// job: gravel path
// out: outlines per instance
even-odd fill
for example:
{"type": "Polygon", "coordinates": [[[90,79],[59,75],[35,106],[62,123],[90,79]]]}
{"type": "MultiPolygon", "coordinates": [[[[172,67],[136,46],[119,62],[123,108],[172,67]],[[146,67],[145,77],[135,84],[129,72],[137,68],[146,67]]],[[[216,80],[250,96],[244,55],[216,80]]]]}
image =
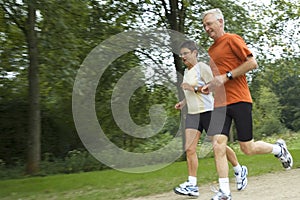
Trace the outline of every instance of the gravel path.
{"type": "MultiPolygon", "coordinates": [[[[245,199],[254,200],[281,200],[285,199],[294,200],[300,200],[300,168],[287,171],[283,171],[275,173],[270,173],[265,175],[253,177],[248,177],[248,184],[247,188],[243,191],[239,191],[235,190],[234,180],[231,180],[231,184],[232,196],[234,200],[247,200],[245,199]]],[[[172,191],[166,193],[150,196],[131,199],[129,200],[179,200],[192,199],[186,196],[177,195],[172,191]]],[[[200,195],[197,199],[202,200],[209,200],[213,195],[210,189],[210,185],[203,185],[199,187],[200,195]]]]}

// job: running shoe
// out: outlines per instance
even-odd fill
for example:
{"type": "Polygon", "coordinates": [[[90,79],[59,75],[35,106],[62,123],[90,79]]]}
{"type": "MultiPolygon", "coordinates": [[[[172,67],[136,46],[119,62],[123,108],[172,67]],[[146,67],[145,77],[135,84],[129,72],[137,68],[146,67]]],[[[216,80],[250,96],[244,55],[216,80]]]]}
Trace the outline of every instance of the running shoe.
{"type": "Polygon", "coordinates": [[[187,186],[193,185],[188,181],[187,179],[187,181],[181,184],[179,184],[179,187],[184,188],[187,186]]]}
{"type": "Polygon", "coordinates": [[[174,188],[174,192],[177,194],[182,195],[186,195],[194,197],[198,197],[199,195],[199,190],[198,186],[191,185],[188,181],[185,182],[179,185],[179,187],[174,188]]]}
{"type": "Polygon", "coordinates": [[[274,156],[279,159],[281,162],[284,168],[287,170],[291,169],[293,165],[293,159],[287,148],[285,141],[281,139],[279,139],[275,144],[281,147],[281,153],[277,155],[274,156]]]}
{"type": "Polygon", "coordinates": [[[241,166],[242,170],[240,173],[236,173],[234,174],[236,179],[236,184],[237,190],[240,190],[238,191],[245,189],[247,185],[248,181],[247,179],[248,171],[248,170],[246,166],[241,166]]]}
{"type": "Polygon", "coordinates": [[[216,193],[214,197],[213,196],[211,200],[230,200],[232,199],[231,194],[227,195],[220,189],[218,190],[213,189],[215,190],[211,190],[216,193]]]}

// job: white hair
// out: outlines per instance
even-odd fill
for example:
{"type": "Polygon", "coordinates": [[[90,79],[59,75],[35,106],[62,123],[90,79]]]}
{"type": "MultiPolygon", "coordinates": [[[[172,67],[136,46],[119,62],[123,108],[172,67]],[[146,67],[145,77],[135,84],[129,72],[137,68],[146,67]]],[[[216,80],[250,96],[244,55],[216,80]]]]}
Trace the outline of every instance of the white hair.
{"type": "Polygon", "coordinates": [[[223,23],[223,28],[225,25],[224,17],[222,13],[222,11],[218,8],[214,8],[216,9],[211,9],[203,12],[201,16],[202,21],[206,15],[209,14],[213,14],[216,18],[217,20],[222,19],[223,23]]]}

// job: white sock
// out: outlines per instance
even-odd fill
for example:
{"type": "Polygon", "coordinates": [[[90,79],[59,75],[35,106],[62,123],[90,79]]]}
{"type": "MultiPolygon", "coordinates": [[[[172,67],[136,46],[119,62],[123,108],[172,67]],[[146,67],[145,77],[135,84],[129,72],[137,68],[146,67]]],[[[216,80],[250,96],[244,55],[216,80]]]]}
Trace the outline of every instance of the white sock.
{"type": "Polygon", "coordinates": [[[237,174],[241,172],[242,170],[242,168],[240,164],[237,165],[233,167],[235,173],[237,174]]]}
{"type": "Polygon", "coordinates": [[[273,149],[272,152],[274,155],[278,155],[281,154],[281,147],[278,145],[273,145],[273,149]]]}
{"type": "Polygon", "coordinates": [[[231,194],[230,193],[229,178],[219,178],[219,186],[222,191],[227,195],[231,194]]]}
{"type": "Polygon", "coordinates": [[[190,183],[194,186],[198,185],[197,184],[197,177],[192,176],[188,176],[188,179],[189,183],[190,183]]]}

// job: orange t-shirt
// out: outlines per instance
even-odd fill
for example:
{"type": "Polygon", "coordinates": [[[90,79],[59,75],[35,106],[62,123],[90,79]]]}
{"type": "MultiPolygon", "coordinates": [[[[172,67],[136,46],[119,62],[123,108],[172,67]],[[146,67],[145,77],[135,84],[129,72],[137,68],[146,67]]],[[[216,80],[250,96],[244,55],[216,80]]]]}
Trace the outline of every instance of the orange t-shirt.
{"type": "MultiPolygon", "coordinates": [[[[211,58],[210,65],[215,76],[218,75],[223,74],[236,68],[246,61],[247,57],[253,55],[242,38],[236,34],[232,34],[226,33],[221,37],[216,40],[213,45],[209,48],[208,52],[211,58]]],[[[214,93],[215,101],[215,107],[220,107],[239,102],[247,102],[252,103],[252,99],[245,75],[240,76],[228,81],[222,86],[215,89],[215,95],[214,93]]]]}

